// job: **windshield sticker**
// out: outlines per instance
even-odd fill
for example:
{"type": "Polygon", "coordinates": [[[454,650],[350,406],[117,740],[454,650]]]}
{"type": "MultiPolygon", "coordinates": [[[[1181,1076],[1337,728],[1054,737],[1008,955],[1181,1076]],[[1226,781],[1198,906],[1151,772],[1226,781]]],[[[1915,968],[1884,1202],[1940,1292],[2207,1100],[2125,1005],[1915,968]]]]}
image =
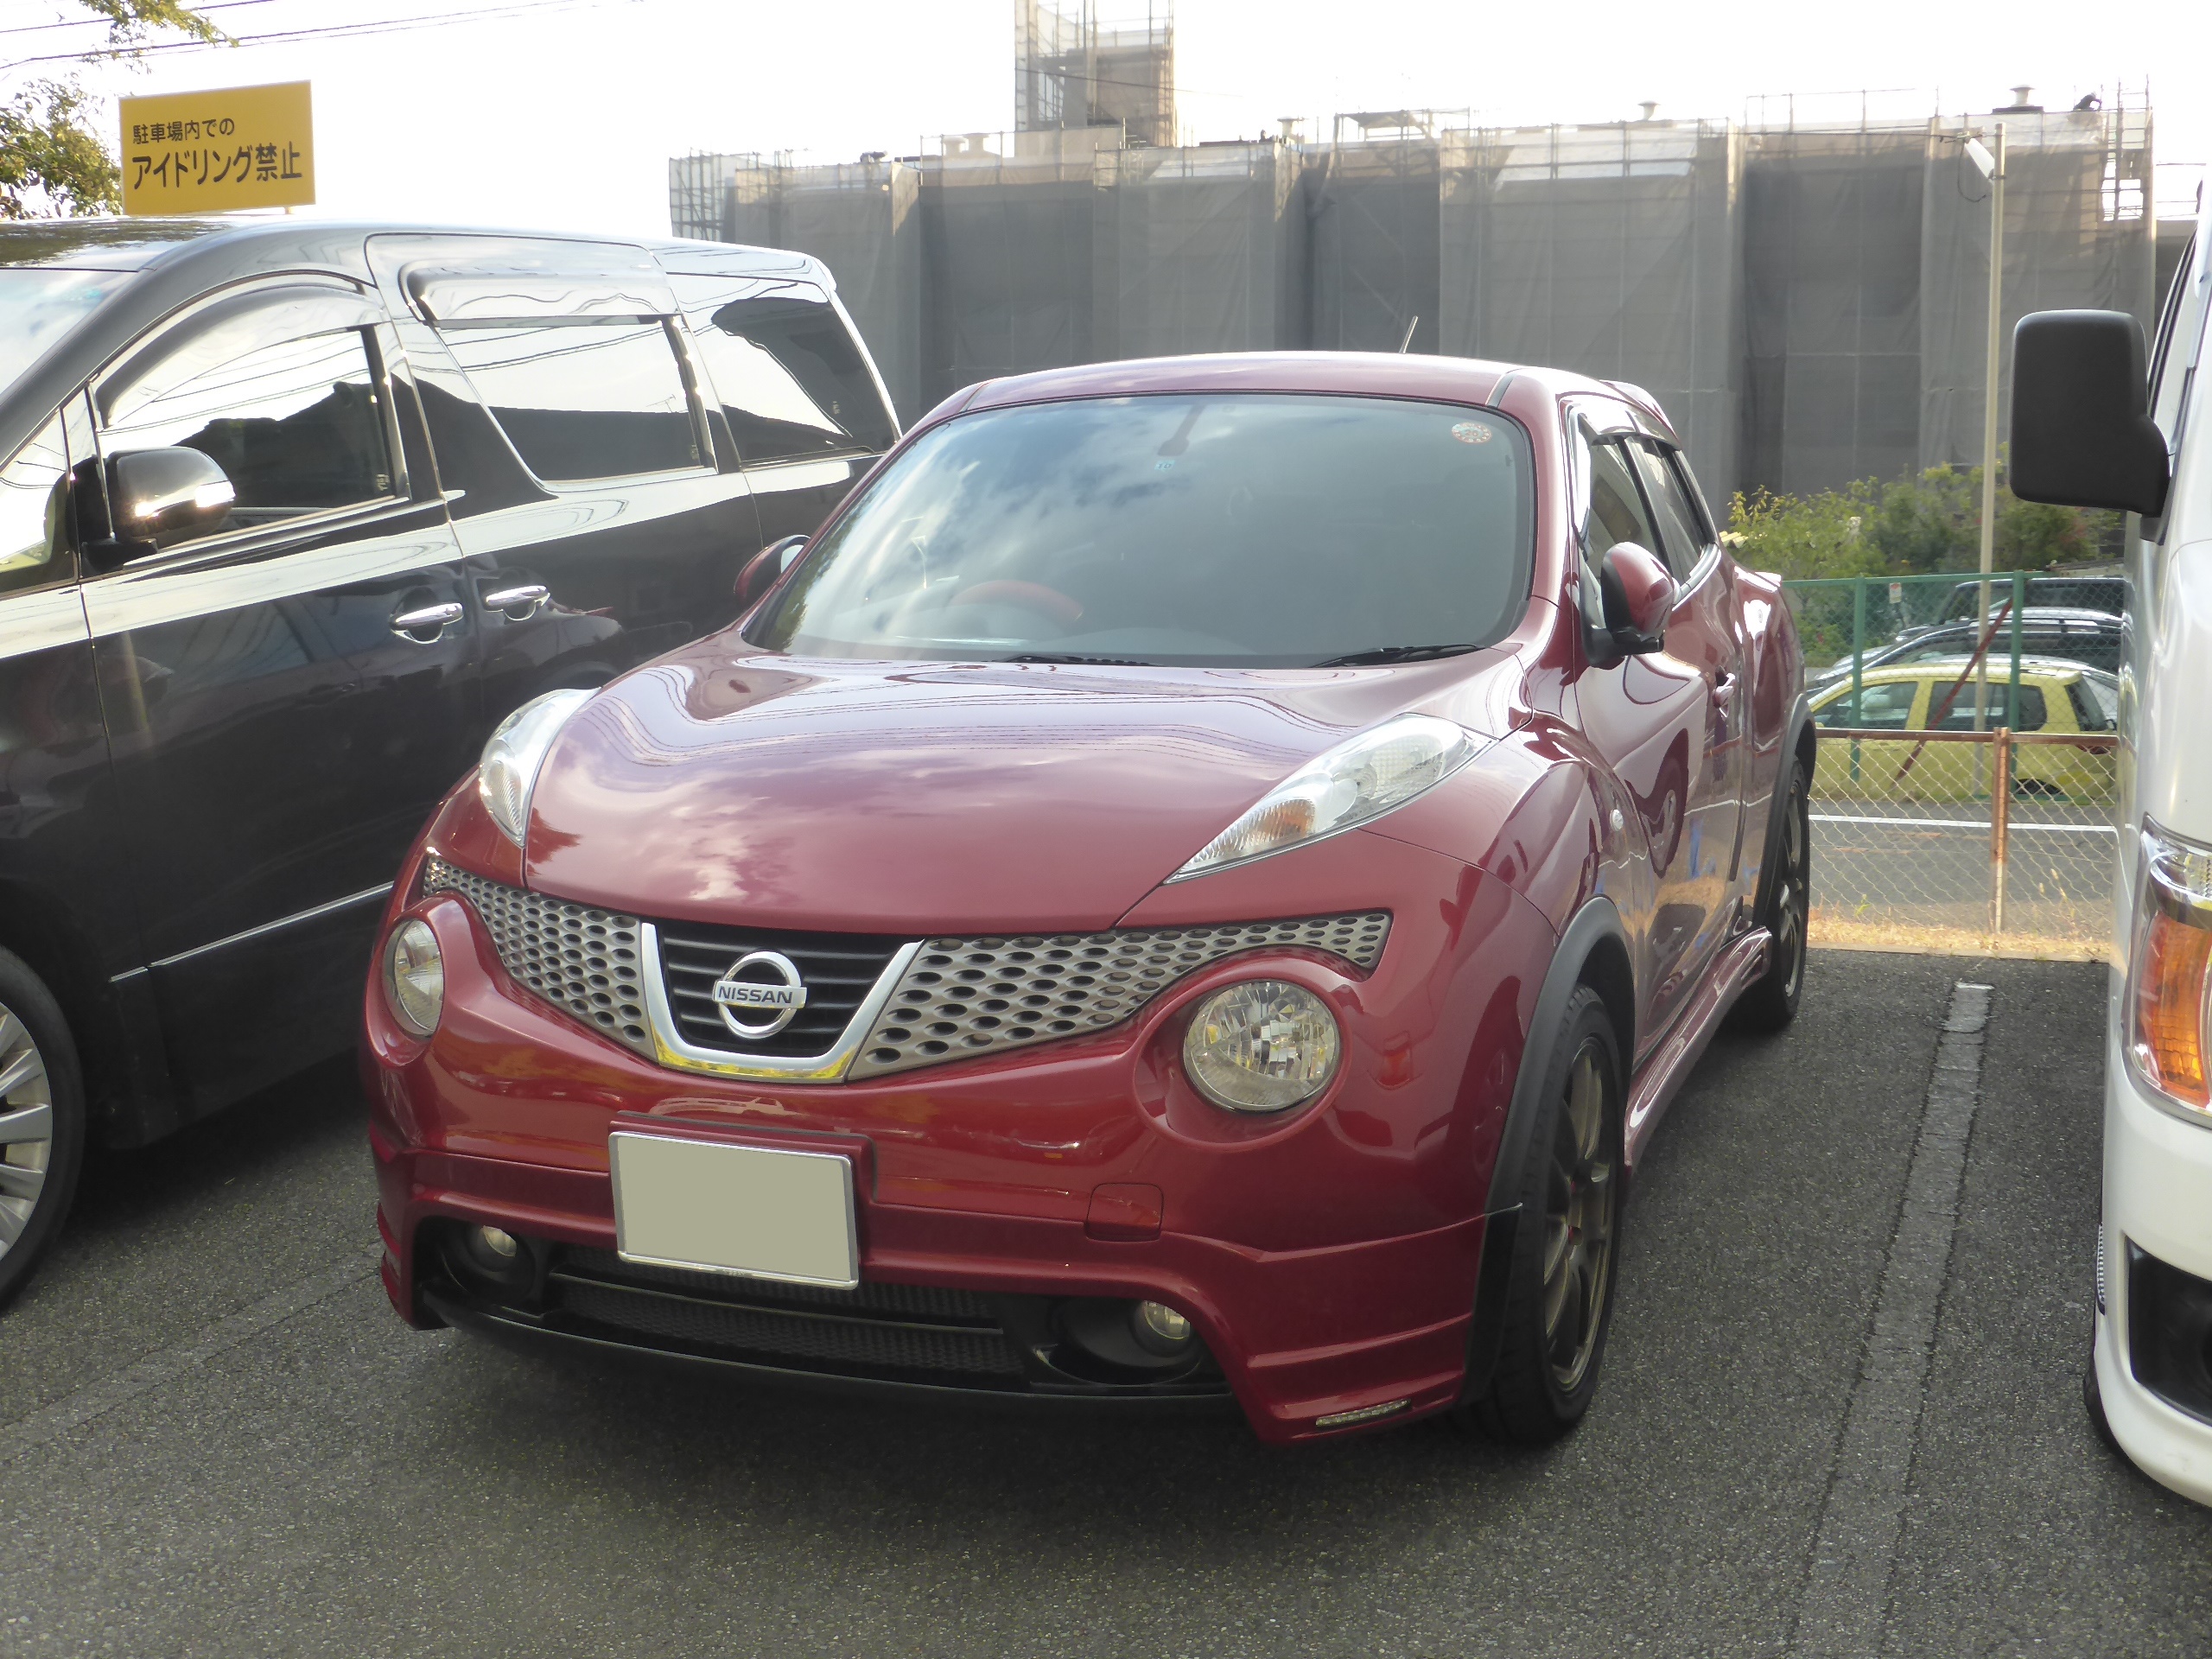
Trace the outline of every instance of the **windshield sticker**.
{"type": "Polygon", "coordinates": [[[1479,444],[1490,442],[1493,435],[1493,429],[1485,423],[1470,421],[1463,421],[1452,425],[1450,429],[1451,436],[1463,443],[1479,444]]]}

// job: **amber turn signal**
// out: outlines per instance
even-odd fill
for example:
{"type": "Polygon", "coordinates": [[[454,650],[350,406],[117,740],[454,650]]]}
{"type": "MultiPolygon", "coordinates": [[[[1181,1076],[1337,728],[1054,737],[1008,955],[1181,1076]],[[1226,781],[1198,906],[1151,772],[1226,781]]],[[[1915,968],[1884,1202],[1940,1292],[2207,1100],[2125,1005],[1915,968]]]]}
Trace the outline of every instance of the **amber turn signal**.
{"type": "Polygon", "coordinates": [[[2140,889],[2129,1003],[2128,1058],[2144,1082],[2180,1104],[2202,1110],[2212,1108],[2212,1068],[2207,1068],[2207,969],[2212,967],[2212,906],[2208,906],[2207,876],[2212,876],[2212,856],[2146,823],[2143,838],[2144,876],[2140,889]]]}

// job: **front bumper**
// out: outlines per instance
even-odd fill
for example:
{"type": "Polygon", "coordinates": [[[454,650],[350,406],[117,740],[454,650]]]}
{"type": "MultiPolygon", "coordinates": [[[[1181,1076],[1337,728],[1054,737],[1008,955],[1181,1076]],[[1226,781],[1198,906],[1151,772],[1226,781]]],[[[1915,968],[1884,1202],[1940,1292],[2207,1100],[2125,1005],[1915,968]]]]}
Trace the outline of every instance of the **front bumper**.
{"type": "Polygon", "coordinates": [[[2126,1069],[2116,1039],[2109,1039],[2107,1054],[2103,1212],[2094,1363],[2106,1414],[2114,1436],[2133,1462],[2162,1484],[2202,1503],[2212,1504],[2212,1389],[2203,1380],[2208,1353],[2197,1304],[2212,1290],[2212,1128],[2183,1121],[2146,1098],[2126,1069]],[[2137,1300],[2156,1296],[2158,1306],[2137,1306],[2137,1300]]]}
{"type": "Polygon", "coordinates": [[[1390,1422],[1441,1408],[1461,1397],[1484,1227],[1482,1202],[1534,995],[1554,938],[1539,912],[1507,890],[1440,856],[1379,839],[1357,852],[1369,891],[1383,867],[1397,923],[1382,961],[1367,976],[1312,950],[1255,951],[1188,975],[1116,1029],[1001,1056],[837,1084],[785,1084],[677,1073],[582,1027],[509,980],[471,907],[448,894],[408,906],[437,931],[448,965],[445,1018],[428,1044],[399,1032],[370,986],[365,1051],[388,1294],[410,1322],[469,1324],[509,1338],[649,1354],[772,1377],[1021,1400],[1194,1406],[1234,1399],[1263,1439],[1293,1441],[1335,1432],[1332,1419],[1386,1407],[1390,1422]],[[795,1306],[760,1282],[713,1275],[673,1284],[616,1258],[607,1137],[619,1121],[658,1133],[844,1150],[854,1162],[862,1284],[855,1302],[795,1306]],[[1346,1033],[1346,1063],[1319,1100],[1278,1120],[1237,1119],[1198,1103],[1173,1061],[1190,1005],[1222,983],[1262,973],[1302,982],[1336,1007],[1346,1033]],[[1105,1377],[1053,1345],[1069,1298],[1163,1301],[1192,1320],[1208,1359],[1187,1372],[1154,1380],[1105,1377]],[[441,1228],[493,1224],[529,1242],[540,1274],[524,1294],[470,1280],[440,1244],[441,1228]],[[1116,1206],[1131,1187],[1158,1194],[1154,1236],[1116,1206]],[[852,1339],[832,1353],[793,1333],[828,1322],[852,1339]],[[1460,906],[1447,918],[1433,899],[1440,886],[1460,906]]]}

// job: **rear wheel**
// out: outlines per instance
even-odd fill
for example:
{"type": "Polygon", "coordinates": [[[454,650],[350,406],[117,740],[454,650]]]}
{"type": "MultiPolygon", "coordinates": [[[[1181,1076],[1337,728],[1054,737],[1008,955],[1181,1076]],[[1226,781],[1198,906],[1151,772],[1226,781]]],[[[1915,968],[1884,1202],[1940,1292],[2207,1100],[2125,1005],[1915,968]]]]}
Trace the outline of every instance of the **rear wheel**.
{"type": "Polygon", "coordinates": [[[1586,986],[1577,989],[1553,1049],[1539,1116],[1534,1125],[1516,1188],[1521,1208],[1497,1359],[1488,1390],[1466,1408],[1472,1423],[1494,1439],[1538,1446],[1560,1438],[1579,1423],[1594,1394],[1612,1306],[1622,1190],[1622,1095],[1618,1048],[1610,1019],[1598,994],[1586,986]]]}
{"type": "Polygon", "coordinates": [[[75,1049],[58,1005],[35,974],[15,955],[0,949],[0,1306],[27,1280],[38,1257],[56,1236],[73,1194],[85,1145],[86,1116],[75,1049]]]}
{"type": "Polygon", "coordinates": [[[1794,1020],[1801,1001],[1807,956],[1809,910],[1809,804],[1808,781],[1803,762],[1794,759],[1766,906],[1760,920],[1771,934],[1770,965],[1765,974],[1743,994],[1735,1007],[1738,1024],[1754,1030],[1778,1031],[1794,1020]]]}

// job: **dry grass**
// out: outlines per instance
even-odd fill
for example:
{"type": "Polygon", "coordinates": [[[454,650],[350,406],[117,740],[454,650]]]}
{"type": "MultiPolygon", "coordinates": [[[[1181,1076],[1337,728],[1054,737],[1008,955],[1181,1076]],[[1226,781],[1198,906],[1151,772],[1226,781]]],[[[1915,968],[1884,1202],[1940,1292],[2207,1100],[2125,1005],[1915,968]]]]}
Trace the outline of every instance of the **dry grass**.
{"type": "Polygon", "coordinates": [[[1808,943],[1818,948],[1900,953],[2055,961],[2112,961],[2109,943],[2094,938],[2045,937],[2008,931],[1999,936],[1971,929],[1893,922],[1859,921],[1838,918],[1816,907],[1811,915],[1808,943]]]}

